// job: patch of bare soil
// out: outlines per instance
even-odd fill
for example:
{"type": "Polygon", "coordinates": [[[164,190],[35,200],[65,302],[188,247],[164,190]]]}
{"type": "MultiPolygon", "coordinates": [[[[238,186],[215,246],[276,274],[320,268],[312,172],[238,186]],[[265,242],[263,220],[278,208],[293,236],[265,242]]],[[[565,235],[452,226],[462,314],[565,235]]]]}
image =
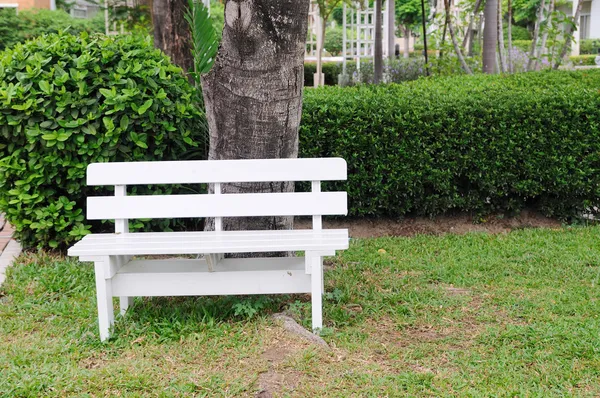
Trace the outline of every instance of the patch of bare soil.
{"type": "Polygon", "coordinates": [[[292,369],[285,364],[297,357],[305,350],[310,347],[319,347],[325,349],[319,343],[301,338],[292,331],[288,330],[283,324],[278,327],[270,331],[270,345],[261,353],[261,358],[267,362],[267,368],[265,372],[259,374],[258,383],[260,392],[255,397],[265,398],[278,396],[295,390],[301,383],[304,376],[302,372],[292,369]]]}
{"type": "MultiPolygon", "coordinates": [[[[448,233],[461,234],[472,232],[505,233],[515,229],[532,228],[556,228],[561,226],[561,222],[532,211],[524,210],[517,216],[512,217],[492,216],[482,219],[467,214],[447,215],[433,218],[417,217],[409,217],[402,219],[371,218],[367,219],[355,219],[323,220],[324,228],[334,229],[339,228],[349,228],[350,237],[361,238],[391,236],[440,235],[448,233]]],[[[302,229],[311,228],[311,220],[306,218],[295,218],[295,228],[302,229]]]]}

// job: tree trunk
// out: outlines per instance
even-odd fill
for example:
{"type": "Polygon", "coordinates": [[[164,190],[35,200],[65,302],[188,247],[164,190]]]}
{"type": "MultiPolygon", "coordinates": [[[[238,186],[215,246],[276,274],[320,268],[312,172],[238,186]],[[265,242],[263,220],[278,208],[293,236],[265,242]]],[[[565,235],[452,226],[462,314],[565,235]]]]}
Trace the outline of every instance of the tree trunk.
{"type": "MultiPolygon", "coordinates": [[[[212,70],[201,78],[210,136],[209,160],[228,159],[293,158],[298,156],[298,132],[301,116],[303,81],[303,64],[308,22],[309,0],[227,0],[225,4],[225,22],[221,43],[212,70]]],[[[251,218],[227,218],[223,220],[223,230],[241,230],[290,229],[293,225],[293,217],[255,217],[251,218]]],[[[221,187],[223,193],[276,192],[293,192],[294,182],[270,182],[266,183],[225,184],[221,187]]],[[[212,229],[210,220],[206,229],[212,229]]]]}
{"type": "Polygon", "coordinates": [[[387,0],[388,14],[388,22],[387,20],[388,26],[388,59],[391,60],[395,58],[395,33],[396,29],[395,20],[395,0],[387,0]]]}
{"type": "Polygon", "coordinates": [[[377,84],[381,82],[383,77],[383,56],[382,49],[383,45],[382,40],[382,0],[375,0],[375,23],[374,64],[374,83],[377,84]]]}
{"type": "Polygon", "coordinates": [[[496,55],[496,51],[498,39],[497,34],[498,7],[497,0],[486,0],[484,11],[484,18],[485,22],[484,26],[483,43],[483,72],[486,73],[491,74],[495,73],[496,55]]]}
{"type": "MultiPolygon", "coordinates": [[[[477,38],[479,49],[479,50],[478,54],[482,54],[483,44],[483,19],[484,21],[483,13],[480,13],[479,17],[477,33],[477,38]]],[[[472,56],[473,55],[471,51],[470,56],[472,56]]]]}
{"type": "Polygon", "coordinates": [[[552,18],[555,4],[555,0],[551,0],[548,10],[548,17],[547,17],[544,31],[539,49],[537,53],[534,68],[535,70],[539,70],[540,64],[540,59],[546,51],[546,44],[549,32],[552,26],[552,18]]]}
{"type": "Polygon", "coordinates": [[[422,24],[422,30],[423,36],[424,50],[425,66],[425,70],[426,76],[429,76],[428,55],[427,34],[426,30],[425,9],[424,0],[421,0],[421,4],[422,18],[421,22],[422,24]]]}
{"type": "Polygon", "coordinates": [[[498,16],[497,20],[498,38],[498,45],[499,63],[501,73],[506,73],[507,71],[505,52],[503,32],[502,4],[502,0],[498,0],[498,16]]]}
{"type": "Polygon", "coordinates": [[[327,21],[323,18],[319,16],[320,22],[320,27],[319,36],[317,42],[317,55],[316,76],[316,80],[314,80],[314,86],[317,87],[324,85],[324,79],[325,78],[321,79],[322,73],[322,57],[324,46],[325,37],[326,31],[326,27],[327,21]]]}
{"type": "Polygon", "coordinates": [[[514,73],[513,51],[512,42],[512,4],[511,0],[508,0],[507,8],[508,16],[507,34],[508,48],[508,73],[514,73]]]}
{"type": "Polygon", "coordinates": [[[532,69],[535,63],[535,59],[536,53],[537,42],[539,38],[539,31],[545,5],[545,0],[541,0],[537,16],[534,27],[534,32],[532,40],[531,48],[530,49],[526,71],[528,71],[532,69]]]}
{"type": "Polygon", "coordinates": [[[184,15],[188,8],[188,0],[158,0],[153,2],[152,7],[152,18],[154,30],[154,45],[161,50],[171,58],[172,62],[184,69],[185,72],[193,70],[193,57],[191,47],[191,35],[188,24],[185,20],[184,15]]]}
{"type": "Polygon", "coordinates": [[[404,42],[403,57],[405,58],[409,58],[410,35],[411,32],[409,28],[408,28],[403,27],[404,42]]]}
{"type": "Polygon", "coordinates": [[[473,26],[475,17],[477,14],[481,5],[482,0],[476,0],[476,1],[473,12],[470,16],[469,23],[467,30],[467,32],[463,40],[462,47],[463,49],[472,48],[473,34],[474,28],[473,26]]]}
{"type": "Polygon", "coordinates": [[[444,18],[444,24],[442,36],[439,48],[439,58],[441,59],[443,56],[444,52],[444,48],[446,36],[448,22],[448,18],[444,18]]]}
{"type": "Polygon", "coordinates": [[[582,7],[583,3],[583,0],[578,0],[576,11],[571,24],[568,25],[567,30],[564,35],[565,39],[565,43],[564,43],[558,58],[555,63],[553,69],[557,70],[565,57],[571,45],[573,38],[573,32],[574,26],[578,26],[582,7]]]}
{"type": "Polygon", "coordinates": [[[452,43],[458,58],[464,71],[468,74],[473,74],[466,62],[461,51],[454,33],[453,25],[452,24],[450,14],[450,4],[449,0],[444,0],[445,9],[446,13],[446,24],[448,27],[448,31],[449,31],[452,43]]]}

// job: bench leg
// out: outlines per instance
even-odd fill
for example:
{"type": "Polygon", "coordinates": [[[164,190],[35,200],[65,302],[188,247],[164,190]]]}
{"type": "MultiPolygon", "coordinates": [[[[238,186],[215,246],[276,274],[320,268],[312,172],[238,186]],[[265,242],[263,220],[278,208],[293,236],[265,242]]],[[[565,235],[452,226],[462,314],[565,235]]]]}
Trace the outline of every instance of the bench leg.
{"type": "Polygon", "coordinates": [[[318,256],[312,256],[308,258],[312,265],[311,280],[311,290],[312,312],[312,328],[315,333],[322,329],[322,305],[323,283],[323,275],[322,258],[318,256]]]}
{"type": "MultiPolygon", "coordinates": [[[[133,306],[133,297],[124,296],[120,296],[119,298],[120,306],[120,313],[123,317],[125,315],[128,309],[132,304],[133,306]]],[[[122,255],[124,256],[117,256],[118,267],[119,269],[124,266],[131,261],[132,256],[128,256],[122,255]]]]}
{"type": "Polygon", "coordinates": [[[131,305],[133,305],[133,297],[124,296],[120,296],[120,314],[124,316],[131,305]]]}
{"type": "Polygon", "coordinates": [[[112,283],[111,279],[106,279],[105,277],[104,262],[95,262],[95,274],[97,298],[97,302],[99,325],[100,337],[101,341],[108,340],[110,328],[114,322],[114,313],[112,297],[112,283]]]}

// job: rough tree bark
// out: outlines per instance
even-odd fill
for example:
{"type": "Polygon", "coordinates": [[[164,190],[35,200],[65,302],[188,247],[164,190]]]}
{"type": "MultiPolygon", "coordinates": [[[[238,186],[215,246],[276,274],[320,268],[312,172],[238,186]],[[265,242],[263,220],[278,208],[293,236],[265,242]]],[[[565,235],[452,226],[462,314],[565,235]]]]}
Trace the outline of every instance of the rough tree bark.
{"type": "Polygon", "coordinates": [[[485,22],[483,36],[483,72],[486,73],[491,74],[495,73],[496,57],[496,51],[498,39],[497,32],[498,6],[498,0],[487,0],[484,9],[484,20],[485,22]]]}
{"type": "Polygon", "coordinates": [[[155,47],[160,49],[171,58],[172,62],[181,67],[187,72],[193,69],[193,58],[191,48],[191,36],[188,24],[185,20],[184,16],[188,6],[188,0],[158,0],[152,2],[152,16],[154,31],[154,43],[155,47]]]}
{"type": "Polygon", "coordinates": [[[498,38],[498,49],[500,70],[503,74],[507,72],[507,67],[506,62],[504,41],[503,32],[502,8],[502,1],[498,1],[498,16],[497,20],[498,38]]]}
{"type": "MultiPolygon", "coordinates": [[[[209,159],[295,158],[298,154],[298,132],[301,114],[303,82],[303,62],[308,22],[309,0],[227,0],[225,4],[225,23],[220,47],[212,70],[201,79],[210,135],[209,159]]],[[[223,220],[223,229],[236,230],[290,229],[293,225],[293,217],[255,217],[251,218],[229,218],[223,220]]],[[[275,192],[289,192],[294,190],[294,182],[272,182],[274,183],[229,184],[222,186],[222,193],[275,192]]]]}
{"type": "Polygon", "coordinates": [[[375,34],[374,41],[375,39],[374,48],[374,83],[377,84],[381,82],[383,77],[383,47],[382,38],[383,34],[382,29],[382,0],[375,0],[375,34]]]}

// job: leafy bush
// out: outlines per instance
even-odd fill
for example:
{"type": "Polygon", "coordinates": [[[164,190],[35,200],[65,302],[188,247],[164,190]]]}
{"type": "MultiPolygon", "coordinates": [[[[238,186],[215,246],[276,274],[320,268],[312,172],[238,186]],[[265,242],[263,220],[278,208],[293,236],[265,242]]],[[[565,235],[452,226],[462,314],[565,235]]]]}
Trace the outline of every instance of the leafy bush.
{"type": "Polygon", "coordinates": [[[600,69],[574,72],[560,71],[505,75],[480,75],[424,79],[397,85],[327,87],[305,91],[300,139],[301,157],[341,156],[348,161],[348,181],[328,184],[330,188],[348,191],[349,215],[399,217],[406,214],[433,215],[454,210],[483,213],[501,211],[517,211],[525,206],[536,207],[548,215],[566,217],[600,205],[600,69]]]}
{"type": "MultiPolygon", "coordinates": [[[[384,62],[384,81],[388,83],[399,83],[407,81],[415,80],[422,76],[427,76],[426,70],[428,68],[430,76],[440,76],[461,74],[465,73],[460,64],[459,60],[455,55],[446,53],[442,58],[436,55],[430,57],[426,68],[423,57],[387,59],[384,62]]],[[[373,84],[374,69],[372,61],[363,61],[359,70],[356,69],[356,63],[348,63],[348,71],[352,76],[353,83],[373,84]]],[[[479,57],[469,57],[466,60],[472,70],[475,72],[481,71],[481,63],[479,57]]]]}
{"type": "Polygon", "coordinates": [[[335,28],[333,29],[329,29],[326,33],[324,45],[324,49],[331,54],[335,56],[341,54],[343,47],[343,28],[335,28]]]}
{"type": "MultiPolygon", "coordinates": [[[[338,81],[338,76],[342,71],[342,64],[335,62],[323,62],[322,68],[324,75],[324,81],[325,85],[336,85],[338,81]]],[[[316,72],[316,63],[310,62],[305,62],[304,67],[304,87],[314,87],[314,75],[316,72]]]]}
{"type": "Polygon", "coordinates": [[[90,19],[84,19],[74,18],[62,10],[54,11],[42,9],[36,10],[27,10],[21,11],[17,14],[12,9],[0,9],[0,50],[14,46],[15,44],[24,42],[29,39],[45,34],[54,33],[68,29],[71,34],[78,34],[84,31],[89,33],[96,32],[104,32],[104,20],[102,15],[98,14],[96,18],[90,19]]]}
{"type": "MultiPolygon", "coordinates": [[[[384,72],[384,81],[390,83],[398,83],[417,79],[421,76],[425,76],[425,64],[424,60],[421,56],[420,58],[399,58],[390,60],[386,59],[384,62],[383,74],[384,72]]],[[[356,64],[352,63],[348,73],[352,73],[352,78],[355,83],[360,83],[373,84],[374,68],[372,61],[363,61],[359,70],[356,69],[356,64]]]]}
{"type": "Polygon", "coordinates": [[[581,55],[577,56],[569,56],[569,60],[572,62],[574,66],[596,66],[595,61],[596,55],[581,55]]]}
{"type": "MultiPolygon", "coordinates": [[[[513,40],[512,42],[512,46],[520,50],[525,52],[529,52],[532,44],[532,40],[513,40]]],[[[508,42],[504,43],[507,44],[507,43],[508,42]]]]}
{"type": "MultiPolygon", "coordinates": [[[[106,193],[105,188],[87,187],[85,183],[86,166],[93,162],[177,159],[196,146],[202,138],[202,118],[194,103],[194,92],[179,68],[171,64],[167,57],[154,48],[151,40],[130,35],[121,37],[89,36],[85,32],[79,36],[56,34],[39,37],[0,54],[0,210],[15,228],[17,237],[25,247],[64,247],[93,230],[109,229],[110,225],[89,224],[84,221],[85,198],[91,194],[106,193]]],[[[148,226],[159,224],[161,228],[168,228],[169,221],[157,220],[148,226]]],[[[144,187],[133,187],[131,193],[143,192],[144,187]]]]}
{"type": "MultiPolygon", "coordinates": [[[[528,29],[524,27],[516,25],[512,25],[511,30],[511,36],[513,41],[531,41],[531,35],[528,29]]],[[[508,24],[505,22],[503,25],[503,31],[505,43],[508,39],[508,24]]]]}
{"type": "Polygon", "coordinates": [[[600,39],[584,39],[580,41],[580,53],[581,55],[592,54],[597,55],[600,48],[600,39]]]}

